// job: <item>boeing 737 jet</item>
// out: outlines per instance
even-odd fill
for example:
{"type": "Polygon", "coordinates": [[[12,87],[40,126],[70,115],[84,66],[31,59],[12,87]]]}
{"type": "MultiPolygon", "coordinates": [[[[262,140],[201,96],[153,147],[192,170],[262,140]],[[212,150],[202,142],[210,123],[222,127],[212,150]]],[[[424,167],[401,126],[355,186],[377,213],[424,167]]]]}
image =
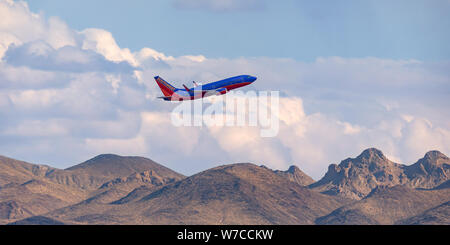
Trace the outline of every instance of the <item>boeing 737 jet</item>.
{"type": "Polygon", "coordinates": [[[253,76],[246,75],[242,75],[202,85],[194,82],[194,87],[190,88],[183,84],[184,89],[180,89],[173,86],[157,75],[155,78],[156,82],[164,95],[163,97],[157,97],[168,101],[174,101],[193,100],[210,96],[215,95],[222,95],[227,93],[228,91],[248,85],[254,82],[257,78],[253,76]]]}

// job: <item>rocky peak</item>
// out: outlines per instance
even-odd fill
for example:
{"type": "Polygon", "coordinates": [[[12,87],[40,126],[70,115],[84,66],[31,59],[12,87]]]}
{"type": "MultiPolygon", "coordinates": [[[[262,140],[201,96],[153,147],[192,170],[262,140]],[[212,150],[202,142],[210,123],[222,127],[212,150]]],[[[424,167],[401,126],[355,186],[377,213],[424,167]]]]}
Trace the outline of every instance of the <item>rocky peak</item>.
{"type": "Polygon", "coordinates": [[[284,171],[277,170],[275,171],[274,172],[279,175],[289,179],[289,180],[299,184],[303,186],[306,186],[311,184],[315,182],[312,178],[299,169],[297,166],[293,165],[291,166],[290,166],[288,170],[284,171]]]}
{"type": "Polygon", "coordinates": [[[288,173],[292,173],[293,174],[297,172],[301,171],[297,166],[293,165],[292,166],[291,165],[287,171],[288,173]]]}
{"type": "Polygon", "coordinates": [[[98,169],[110,167],[114,165],[118,165],[124,157],[112,154],[103,154],[96,156],[84,162],[66,169],[66,170],[87,169],[98,169]]]}
{"type": "Polygon", "coordinates": [[[116,160],[118,160],[122,158],[121,156],[113,154],[102,154],[97,156],[96,156],[91,159],[90,159],[83,163],[87,165],[99,164],[102,164],[115,161],[116,160]]]}
{"type": "Polygon", "coordinates": [[[365,163],[369,163],[373,162],[380,163],[388,161],[388,160],[381,151],[375,148],[370,148],[365,150],[354,160],[358,160],[360,162],[365,163]]]}
{"type": "Polygon", "coordinates": [[[445,172],[445,170],[450,168],[450,159],[445,155],[438,151],[431,151],[426,153],[424,157],[420,159],[414,164],[408,167],[410,174],[428,174],[439,169],[440,169],[445,172]]]}
{"type": "Polygon", "coordinates": [[[101,154],[91,159],[92,160],[108,159],[115,158],[119,158],[120,156],[113,154],[101,154]]]}
{"type": "Polygon", "coordinates": [[[433,188],[442,183],[446,181],[450,176],[450,159],[439,151],[431,151],[427,153],[426,152],[425,156],[412,165],[405,167],[405,172],[408,177],[411,181],[410,185],[413,187],[429,188],[433,188]]]}
{"type": "Polygon", "coordinates": [[[391,186],[399,184],[403,184],[406,178],[400,165],[394,163],[387,159],[381,151],[375,148],[371,148],[363,151],[360,155],[355,158],[348,158],[342,161],[339,165],[333,164],[329,166],[328,171],[322,179],[308,187],[316,189],[326,194],[337,195],[355,199],[360,199],[370,193],[372,189],[380,185],[391,186]]]}
{"type": "Polygon", "coordinates": [[[434,188],[448,180],[450,176],[450,162],[448,157],[438,151],[431,151],[426,153],[424,157],[414,164],[410,166],[395,163],[386,158],[382,152],[374,148],[371,148],[364,151],[356,158],[349,158],[343,161],[339,165],[333,164],[329,166],[328,171],[322,179],[315,183],[309,186],[322,192],[327,194],[343,196],[356,199],[360,199],[366,196],[375,188],[380,189],[390,187],[397,185],[401,185],[413,188],[421,188],[430,189],[434,188]]]}
{"type": "Polygon", "coordinates": [[[426,153],[423,159],[431,161],[435,161],[439,159],[447,160],[448,162],[449,158],[448,157],[439,151],[435,150],[434,151],[430,151],[426,153]]]}

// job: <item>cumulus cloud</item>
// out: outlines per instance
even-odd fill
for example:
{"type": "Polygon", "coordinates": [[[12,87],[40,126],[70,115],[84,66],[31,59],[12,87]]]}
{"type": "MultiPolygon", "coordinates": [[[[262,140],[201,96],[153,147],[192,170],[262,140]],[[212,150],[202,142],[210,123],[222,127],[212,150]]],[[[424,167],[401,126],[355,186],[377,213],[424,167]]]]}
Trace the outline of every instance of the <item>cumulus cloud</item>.
{"type": "Polygon", "coordinates": [[[92,29],[87,29],[80,32],[83,37],[82,46],[83,49],[92,50],[98,53],[103,55],[108,60],[117,62],[126,61],[136,67],[138,64],[134,56],[129,49],[121,49],[117,44],[111,33],[105,30],[99,29],[92,29]]]}
{"type": "MultiPolygon", "coordinates": [[[[71,30],[63,21],[56,17],[49,18],[48,20],[40,14],[32,13],[29,9],[27,3],[23,1],[3,0],[0,3],[0,16],[2,16],[2,20],[0,23],[0,47],[6,48],[11,44],[19,45],[23,43],[40,40],[44,41],[55,49],[69,45],[75,45],[76,40],[75,31],[71,30]]],[[[0,52],[0,59],[2,56],[0,52]]]]}
{"type": "Polygon", "coordinates": [[[10,65],[19,67],[22,66],[38,70],[60,71],[73,72],[87,72],[98,71],[114,73],[120,72],[127,73],[125,72],[132,73],[135,68],[125,61],[115,62],[110,61],[100,54],[89,50],[85,50],[70,46],[65,46],[58,49],[54,49],[48,43],[40,41],[30,42],[20,46],[11,45],[7,51],[6,51],[3,59],[10,65]]]}
{"type": "MultiPolygon", "coordinates": [[[[328,165],[358,154],[367,147],[378,147],[395,161],[410,164],[429,150],[434,149],[450,154],[450,117],[448,96],[450,81],[449,62],[428,62],[413,60],[390,60],[370,57],[360,58],[323,57],[309,63],[285,58],[239,58],[235,59],[211,58],[200,55],[170,56],[147,47],[135,52],[119,46],[110,32],[99,29],[73,30],[57,17],[46,18],[41,14],[32,13],[24,1],[0,0],[0,118],[0,154],[59,167],[66,167],[101,153],[146,156],[188,175],[219,164],[234,162],[252,162],[279,169],[295,164],[317,179],[325,172],[328,165]],[[155,99],[162,94],[152,78],[157,75],[178,86],[189,81],[210,82],[238,74],[249,74],[258,76],[257,82],[241,90],[280,90],[279,134],[272,138],[260,138],[260,127],[243,126],[227,127],[222,126],[178,127],[172,125],[170,112],[178,105],[155,99]]],[[[216,11],[238,9],[252,1],[209,2],[200,1],[216,11]]]]}
{"type": "Polygon", "coordinates": [[[297,120],[282,120],[281,132],[279,138],[284,146],[290,149],[291,158],[301,166],[306,171],[317,178],[323,174],[326,169],[327,164],[320,163],[336,163],[340,160],[357,155],[364,149],[371,147],[375,147],[380,149],[393,160],[403,163],[410,164],[422,156],[427,151],[434,149],[438,149],[444,152],[450,151],[448,145],[450,142],[448,136],[450,132],[448,129],[438,127],[428,124],[423,125],[424,119],[420,118],[411,121],[403,119],[401,115],[380,120],[378,125],[372,126],[353,124],[343,121],[333,116],[325,115],[321,113],[305,114],[302,107],[301,101],[297,101],[296,105],[291,104],[291,107],[295,107],[300,111],[302,116],[297,120]]]}

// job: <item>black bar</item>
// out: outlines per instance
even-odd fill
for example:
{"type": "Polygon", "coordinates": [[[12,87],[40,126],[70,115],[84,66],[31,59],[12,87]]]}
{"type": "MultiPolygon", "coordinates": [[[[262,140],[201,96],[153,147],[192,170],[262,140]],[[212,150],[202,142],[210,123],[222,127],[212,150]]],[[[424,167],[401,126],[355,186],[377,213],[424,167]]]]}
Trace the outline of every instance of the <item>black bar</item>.
{"type": "Polygon", "coordinates": [[[33,237],[37,241],[46,241],[51,237],[56,235],[67,239],[68,242],[92,242],[96,241],[101,242],[110,241],[130,244],[130,242],[140,242],[140,244],[153,244],[145,241],[159,241],[202,244],[206,243],[206,233],[211,232],[207,243],[225,242],[232,243],[236,242],[253,244],[299,241],[291,244],[312,244],[308,240],[315,243],[328,242],[348,243],[375,242],[399,242],[414,241],[426,239],[427,242],[447,240],[450,230],[449,226],[256,226],[197,226],[190,225],[186,226],[0,226],[0,237],[5,238],[9,236],[16,239],[33,237]],[[257,235],[258,231],[272,231],[271,237],[266,236],[264,240],[261,232],[257,235]],[[223,238],[223,231],[231,232],[231,237],[223,238]],[[195,239],[188,239],[190,234],[196,234],[195,239]],[[181,234],[183,239],[180,239],[181,234]]]}

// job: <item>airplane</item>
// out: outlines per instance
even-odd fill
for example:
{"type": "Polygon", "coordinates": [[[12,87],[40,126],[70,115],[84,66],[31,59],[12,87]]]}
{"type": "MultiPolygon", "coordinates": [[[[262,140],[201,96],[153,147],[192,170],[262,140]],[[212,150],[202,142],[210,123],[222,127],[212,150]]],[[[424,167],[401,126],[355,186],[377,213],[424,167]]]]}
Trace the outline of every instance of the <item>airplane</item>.
{"type": "Polygon", "coordinates": [[[257,78],[253,76],[247,75],[241,75],[202,85],[197,83],[194,80],[194,87],[190,88],[183,84],[183,88],[182,89],[174,87],[159,76],[154,77],[155,80],[164,95],[164,96],[157,98],[167,101],[176,101],[193,100],[203,98],[214,95],[223,95],[231,90],[235,89],[252,84],[257,78]]]}

